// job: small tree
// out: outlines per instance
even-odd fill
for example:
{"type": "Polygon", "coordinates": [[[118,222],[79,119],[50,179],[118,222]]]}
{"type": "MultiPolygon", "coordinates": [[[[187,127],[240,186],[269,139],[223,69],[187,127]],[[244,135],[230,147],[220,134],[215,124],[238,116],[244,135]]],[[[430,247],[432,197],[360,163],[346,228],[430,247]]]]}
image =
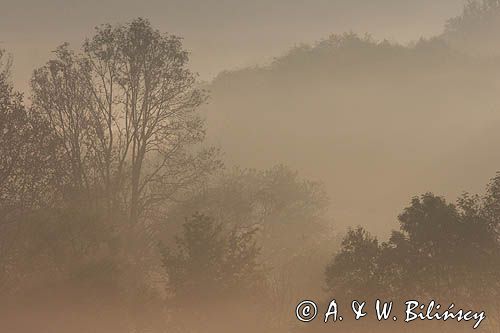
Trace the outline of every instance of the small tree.
{"type": "Polygon", "coordinates": [[[377,289],[379,285],[378,266],[380,251],[378,240],[361,227],[349,230],[342,242],[341,249],[334,259],[326,268],[326,283],[329,290],[338,293],[342,292],[346,296],[362,296],[366,297],[373,294],[377,289]]]}
{"type": "Polygon", "coordinates": [[[249,291],[254,291],[262,283],[262,268],[258,261],[259,249],[254,239],[257,229],[237,229],[225,230],[222,224],[216,222],[211,218],[200,214],[196,214],[184,222],[182,236],[176,239],[176,250],[161,246],[164,267],[168,276],[168,284],[170,290],[178,300],[187,301],[199,299],[222,299],[228,296],[248,295],[249,291]]]}

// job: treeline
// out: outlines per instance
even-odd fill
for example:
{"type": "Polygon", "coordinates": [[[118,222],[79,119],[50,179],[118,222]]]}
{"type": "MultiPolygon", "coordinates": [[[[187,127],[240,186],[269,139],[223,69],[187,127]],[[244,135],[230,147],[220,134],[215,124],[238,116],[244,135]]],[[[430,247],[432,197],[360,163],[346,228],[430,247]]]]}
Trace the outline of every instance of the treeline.
{"type": "MultiPolygon", "coordinates": [[[[496,176],[488,185],[484,196],[465,194],[458,199],[456,204],[449,203],[442,197],[429,193],[413,198],[410,205],[399,215],[399,230],[393,232],[387,241],[381,242],[361,227],[349,230],[342,242],[341,248],[326,269],[326,285],[331,294],[344,301],[353,299],[372,300],[379,299],[392,300],[401,308],[405,301],[412,299],[427,303],[434,299],[445,307],[453,303],[459,308],[481,310],[485,310],[489,318],[484,330],[491,332],[497,331],[499,318],[497,314],[500,271],[500,243],[499,232],[500,210],[500,176],[496,176]]],[[[465,323],[447,323],[430,324],[430,329],[452,331],[472,329],[465,323]]],[[[406,328],[411,331],[427,324],[418,323],[406,328]]]]}
{"type": "MultiPolygon", "coordinates": [[[[429,193],[414,197],[398,217],[399,229],[394,231],[385,242],[367,232],[363,227],[350,228],[342,240],[340,248],[325,268],[325,289],[328,295],[317,301],[319,310],[317,319],[313,323],[298,325],[297,331],[316,332],[337,329],[347,332],[358,332],[363,329],[372,332],[468,332],[474,324],[463,320],[430,320],[405,323],[405,302],[413,300],[426,305],[433,301],[441,307],[442,311],[452,304],[455,312],[459,309],[485,312],[485,319],[480,330],[486,332],[497,332],[499,325],[498,308],[500,269],[500,242],[499,233],[500,211],[500,175],[496,175],[486,187],[484,195],[463,194],[454,204],[447,202],[445,198],[429,193]],[[375,300],[392,303],[392,312],[388,320],[376,320],[375,300]],[[332,299],[336,301],[343,321],[324,323],[324,316],[332,299]],[[356,321],[351,311],[352,300],[366,303],[367,317],[356,321]],[[397,321],[392,320],[393,315],[397,316],[397,321]]],[[[435,307],[429,314],[441,313],[435,307]]],[[[426,306],[421,312],[428,311],[426,306]]]]}

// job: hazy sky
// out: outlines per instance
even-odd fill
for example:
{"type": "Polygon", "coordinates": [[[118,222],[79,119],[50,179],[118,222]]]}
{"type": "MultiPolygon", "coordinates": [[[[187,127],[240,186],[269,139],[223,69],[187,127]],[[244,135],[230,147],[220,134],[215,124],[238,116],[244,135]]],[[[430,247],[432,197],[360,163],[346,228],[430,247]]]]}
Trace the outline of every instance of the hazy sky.
{"type": "Polygon", "coordinates": [[[0,46],[14,55],[14,72],[16,86],[24,90],[33,69],[46,61],[55,47],[66,40],[76,48],[85,37],[92,34],[93,27],[102,23],[124,22],[139,16],[149,18],[155,26],[162,30],[185,37],[185,45],[192,53],[191,67],[200,74],[202,79],[209,79],[224,69],[231,69],[265,62],[282,53],[295,44],[316,41],[329,35],[351,30],[357,32],[370,32],[377,38],[386,38],[390,40],[407,41],[441,32],[446,19],[460,13],[464,0],[252,0],[88,0],[0,0],[0,46]]]}

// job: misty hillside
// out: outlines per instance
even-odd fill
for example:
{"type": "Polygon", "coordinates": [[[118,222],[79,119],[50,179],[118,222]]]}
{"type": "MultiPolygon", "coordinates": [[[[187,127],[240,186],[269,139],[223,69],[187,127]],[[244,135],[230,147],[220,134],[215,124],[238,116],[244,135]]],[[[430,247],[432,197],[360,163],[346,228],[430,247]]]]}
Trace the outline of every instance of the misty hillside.
{"type": "Polygon", "coordinates": [[[448,21],[442,37],[454,48],[471,55],[482,56],[494,56],[500,54],[500,44],[498,41],[498,32],[500,28],[500,1],[497,0],[468,1],[464,9],[462,15],[453,18],[448,21]]]}
{"type": "MultiPolygon", "coordinates": [[[[463,17],[450,20],[443,35],[427,40],[423,39],[410,45],[402,45],[353,34],[333,35],[313,45],[298,46],[266,66],[221,73],[209,86],[212,95],[207,113],[209,138],[224,150],[229,161],[236,164],[264,167],[280,162],[286,163],[313,178],[325,181],[333,201],[333,212],[339,226],[362,224],[374,231],[386,231],[393,226],[399,207],[407,203],[414,194],[432,191],[453,197],[464,191],[479,191],[475,184],[483,183],[500,168],[500,153],[496,147],[500,137],[496,129],[500,121],[500,58],[463,52],[464,48],[472,47],[469,42],[484,25],[474,28],[469,17],[470,8],[466,7],[463,17]]],[[[500,21],[498,6],[489,8],[490,28],[500,21]]]]}

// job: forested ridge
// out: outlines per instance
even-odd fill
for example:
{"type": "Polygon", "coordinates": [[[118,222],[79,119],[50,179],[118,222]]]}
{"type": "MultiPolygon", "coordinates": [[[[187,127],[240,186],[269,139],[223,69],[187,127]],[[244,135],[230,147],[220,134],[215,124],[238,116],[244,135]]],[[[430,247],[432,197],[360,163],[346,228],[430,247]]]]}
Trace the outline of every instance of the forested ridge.
{"type": "Polygon", "coordinates": [[[267,169],[277,159],[308,176],[323,181],[333,200],[334,213],[338,224],[343,227],[369,220],[370,231],[379,234],[387,234],[399,208],[414,194],[436,191],[454,199],[464,191],[480,192],[481,188],[496,171],[500,156],[495,152],[494,143],[498,141],[498,97],[500,65],[497,46],[498,3],[472,1],[462,15],[449,21],[442,34],[405,44],[352,33],[334,34],[311,45],[305,44],[293,48],[267,65],[221,73],[208,87],[211,92],[210,104],[203,107],[207,116],[207,140],[221,146],[232,163],[267,169]],[[486,45],[493,50],[481,52],[476,44],[486,45]]]}

